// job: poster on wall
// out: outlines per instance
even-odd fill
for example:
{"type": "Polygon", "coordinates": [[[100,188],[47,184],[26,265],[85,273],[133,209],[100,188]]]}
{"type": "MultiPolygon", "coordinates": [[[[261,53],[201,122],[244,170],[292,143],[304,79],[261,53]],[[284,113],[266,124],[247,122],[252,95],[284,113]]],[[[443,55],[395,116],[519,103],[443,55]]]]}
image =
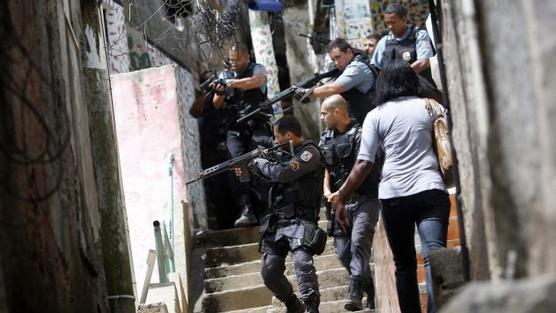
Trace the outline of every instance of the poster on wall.
{"type": "Polygon", "coordinates": [[[364,38],[372,32],[372,23],[370,7],[368,0],[345,0],[344,5],[344,15],[346,38],[354,47],[362,48],[364,38]]]}

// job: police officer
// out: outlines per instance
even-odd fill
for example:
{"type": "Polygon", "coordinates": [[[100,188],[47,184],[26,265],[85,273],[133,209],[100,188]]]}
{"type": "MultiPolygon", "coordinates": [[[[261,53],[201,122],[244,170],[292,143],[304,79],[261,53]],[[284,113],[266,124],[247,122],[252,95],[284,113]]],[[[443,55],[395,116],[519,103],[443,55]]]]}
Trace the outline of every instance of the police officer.
{"type": "Polygon", "coordinates": [[[327,97],[336,94],[341,94],[348,103],[349,113],[358,123],[362,124],[366,115],[374,106],[372,100],[377,73],[376,69],[372,67],[364,56],[356,54],[351,46],[345,39],[338,38],[329,43],[328,48],[328,53],[337,68],[342,71],[339,77],[333,82],[317,87],[312,90],[298,87],[295,93],[299,96],[304,96],[307,94],[317,97],[327,97]]]}
{"type": "Polygon", "coordinates": [[[250,166],[252,172],[268,181],[271,185],[269,193],[270,202],[269,211],[261,220],[261,273],[265,284],[279,300],[285,303],[288,312],[310,312],[317,312],[320,301],[320,296],[316,272],[313,261],[313,255],[322,253],[326,242],[326,233],[321,229],[317,227],[318,215],[322,193],[323,175],[323,167],[318,147],[310,141],[306,141],[302,136],[300,123],[295,117],[288,115],[278,120],[274,128],[275,142],[280,145],[291,141],[293,153],[284,159],[276,161],[260,158],[254,159],[250,166]],[[303,303],[298,299],[294,293],[291,285],[284,274],[286,255],[292,251],[294,268],[300,293],[303,303]]]}
{"type": "Polygon", "coordinates": [[[392,52],[394,49],[398,59],[402,59],[410,64],[415,71],[432,83],[433,82],[430,70],[430,63],[429,59],[434,56],[434,52],[428,34],[425,29],[420,29],[408,23],[406,9],[400,3],[395,3],[387,6],[384,12],[384,22],[389,29],[389,33],[380,40],[371,60],[371,64],[376,65],[382,69],[391,59],[392,52]]]}
{"type": "MultiPolygon", "coordinates": [[[[348,201],[346,206],[349,211],[351,228],[345,232],[337,225],[334,226],[333,234],[337,256],[350,274],[349,296],[345,309],[349,311],[357,311],[362,309],[362,301],[363,291],[367,292],[367,307],[374,310],[374,286],[369,265],[372,243],[379,212],[378,190],[379,172],[378,165],[373,172],[360,186],[348,201]]],[[[327,130],[322,134],[319,145],[325,161],[326,170],[324,184],[324,195],[328,196],[343,184],[356,160],[361,138],[361,126],[349,118],[347,110],[347,102],[339,95],[334,95],[325,99],[322,105],[320,116],[327,130]]],[[[329,223],[335,223],[334,219],[330,218],[329,223]]]]}
{"type": "MultiPolygon", "coordinates": [[[[216,84],[212,86],[216,92],[213,98],[213,103],[216,108],[226,108],[234,110],[236,119],[259,107],[260,103],[266,100],[266,68],[262,65],[251,62],[249,51],[245,45],[238,44],[229,50],[228,56],[231,68],[221,74],[220,78],[224,81],[226,86],[216,84]]],[[[271,132],[267,117],[260,114],[241,124],[233,123],[227,133],[226,138],[226,145],[230,157],[237,157],[260,145],[267,146],[272,144],[271,132]]],[[[237,228],[256,224],[257,220],[252,207],[249,182],[242,182],[237,184],[236,199],[242,211],[240,216],[234,223],[237,228]]]]}
{"type": "MultiPolygon", "coordinates": [[[[189,112],[193,117],[197,118],[200,138],[201,167],[205,169],[225,161],[229,158],[226,147],[226,134],[232,121],[236,121],[231,111],[225,108],[216,109],[212,102],[214,92],[201,90],[205,94],[199,94],[193,104],[189,112]]],[[[231,207],[227,197],[233,192],[231,186],[236,183],[236,178],[231,175],[218,175],[203,180],[207,203],[207,209],[209,213],[209,228],[214,229],[231,228],[237,216],[229,214],[216,214],[225,211],[239,213],[239,206],[231,207]]],[[[210,79],[212,72],[207,71],[200,74],[200,84],[210,79]]]]}

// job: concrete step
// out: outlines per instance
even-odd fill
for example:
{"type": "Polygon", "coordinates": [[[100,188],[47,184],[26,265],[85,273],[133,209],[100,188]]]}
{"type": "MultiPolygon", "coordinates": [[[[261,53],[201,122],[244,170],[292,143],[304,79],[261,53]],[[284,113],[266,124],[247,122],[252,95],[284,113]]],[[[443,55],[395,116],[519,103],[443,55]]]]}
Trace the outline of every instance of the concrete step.
{"type": "Polygon", "coordinates": [[[198,238],[197,239],[197,245],[202,245],[206,247],[217,246],[228,246],[245,244],[252,243],[257,243],[259,240],[259,226],[255,226],[253,227],[244,227],[221,230],[212,231],[208,231],[198,238]]]}
{"type": "MultiPolygon", "coordinates": [[[[224,265],[230,265],[254,261],[260,258],[260,254],[258,251],[258,243],[253,243],[249,244],[230,246],[210,248],[206,250],[205,267],[220,267],[224,265]]],[[[334,252],[333,239],[329,238],[326,243],[326,247],[322,255],[333,254],[334,252]]]]}
{"type": "MultiPolygon", "coordinates": [[[[205,279],[211,279],[221,278],[235,276],[252,273],[260,273],[261,261],[259,260],[232,265],[209,268],[205,269],[205,279]]],[[[321,270],[342,267],[341,263],[335,254],[325,254],[314,257],[315,266],[317,270],[321,270]]],[[[291,253],[286,259],[286,275],[293,274],[293,266],[291,253]]]]}
{"type": "Polygon", "coordinates": [[[235,264],[246,262],[254,261],[260,258],[260,254],[258,251],[258,243],[249,243],[251,244],[246,244],[230,246],[211,248],[207,249],[206,252],[205,266],[210,267],[215,267],[224,265],[235,264]]]}
{"type": "Polygon", "coordinates": [[[268,306],[272,304],[272,293],[263,285],[256,286],[206,294],[203,296],[202,303],[202,312],[223,312],[268,306]]]}
{"type": "MultiPolygon", "coordinates": [[[[346,299],[348,295],[349,286],[338,286],[322,289],[319,290],[321,294],[321,302],[326,302],[342,300],[346,299]]],[[[279,300],[273,296],[272,301],[272,305],[275,307],[285,307],[283,303],[279,300]]],[[[297,293],[297,296],[300,297],[299,293],[297,293]]]]}
{"type": "MultiPolygon", "coordinates": [[[[319,308],[319,313],[340,313],[349,312],[344,309],[344,306],[347,302],[347,298],[346,300],[326,301],[321,301],[319,308]]],[[[283,313],[285,310],[285,306],[282,304],[276,305],[271,309],[266,312],[268,313],[283,313]]],[[[363,308],[365,309],[358,311],[354,312],[367,313],[376,313],[376,311],[367,309],[363,308]]],[[[363,305],[367,304],[366,303],[366,297],[363,298],[363,305]]]]}
{"type": "MultiPolygon", "coordinates": [[[[220,292],[234,289],[240,287],[251,287],[263,284],[263,280],[259,272],[251,273],[235,276],[213,279],[205,279],[205,291],[208,293],[220,292]]],[[[348,284],[349,278],[347,272],[344,268],[334,268],[319,271],[317,270],[320,288],[326,288],[344,285],[348,284]]],[[[288,279],[293,286],[296,291],[297,289],[297,285],[295,275],[292,273],[286,273],[288,279]]]]}
{"type": "Polygon", "coordinates": [[[228,311],[222,313],[266,313],[274,308],[272,305],[268,305],[270,306],[266,306],[250,308],[240,310],[228,311]]]}

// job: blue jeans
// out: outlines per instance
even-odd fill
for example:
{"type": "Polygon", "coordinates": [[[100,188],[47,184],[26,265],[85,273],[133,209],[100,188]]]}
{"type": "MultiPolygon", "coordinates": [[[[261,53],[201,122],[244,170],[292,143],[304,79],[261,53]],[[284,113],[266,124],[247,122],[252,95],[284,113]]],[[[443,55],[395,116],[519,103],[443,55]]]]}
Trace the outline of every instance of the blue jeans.
{"type": "Polygon", "coordinates": [[[420,305],[416,271],[417,265],[414,237],[415,225],[417,226],[421,242],[421,253],[423,257],[426,274],[426,285],[428,297],[428,313],[434,313],[435,311],[432,294],[432,280],[428,255],[432,251],[446,246],[448,223],[449,219],[450,205],[448,194],[441,190],[426,190],[414,195],[381,200],[382,206],[382,216],[387,236],[394,258],[396,270],[396,284],[400,308],[402,313],[420,313],[420,305]]]}

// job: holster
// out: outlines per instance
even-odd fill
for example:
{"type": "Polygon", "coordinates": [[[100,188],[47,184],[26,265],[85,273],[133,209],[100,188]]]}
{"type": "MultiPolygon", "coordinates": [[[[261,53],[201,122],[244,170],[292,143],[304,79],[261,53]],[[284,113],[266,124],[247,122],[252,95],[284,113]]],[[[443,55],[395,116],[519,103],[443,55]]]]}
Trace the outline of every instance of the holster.
{"type": "Polygon", "coordinates": [[[311,242],[311,250],[317,255],[319,255],[323,253],[325,248],[327,239],[327,232],[319,227],[317,227],[314,232],[313,238],[311,242]]]}
{"type": "Polygon", "coordinates": [[[311,223],[304,223],[305,230],[304,239],[305,244],[314,254],[319,255],[323,253],[325,248],[327,239],[327,235],[326,231],[322,229],[315,224],[311,223]]]}

